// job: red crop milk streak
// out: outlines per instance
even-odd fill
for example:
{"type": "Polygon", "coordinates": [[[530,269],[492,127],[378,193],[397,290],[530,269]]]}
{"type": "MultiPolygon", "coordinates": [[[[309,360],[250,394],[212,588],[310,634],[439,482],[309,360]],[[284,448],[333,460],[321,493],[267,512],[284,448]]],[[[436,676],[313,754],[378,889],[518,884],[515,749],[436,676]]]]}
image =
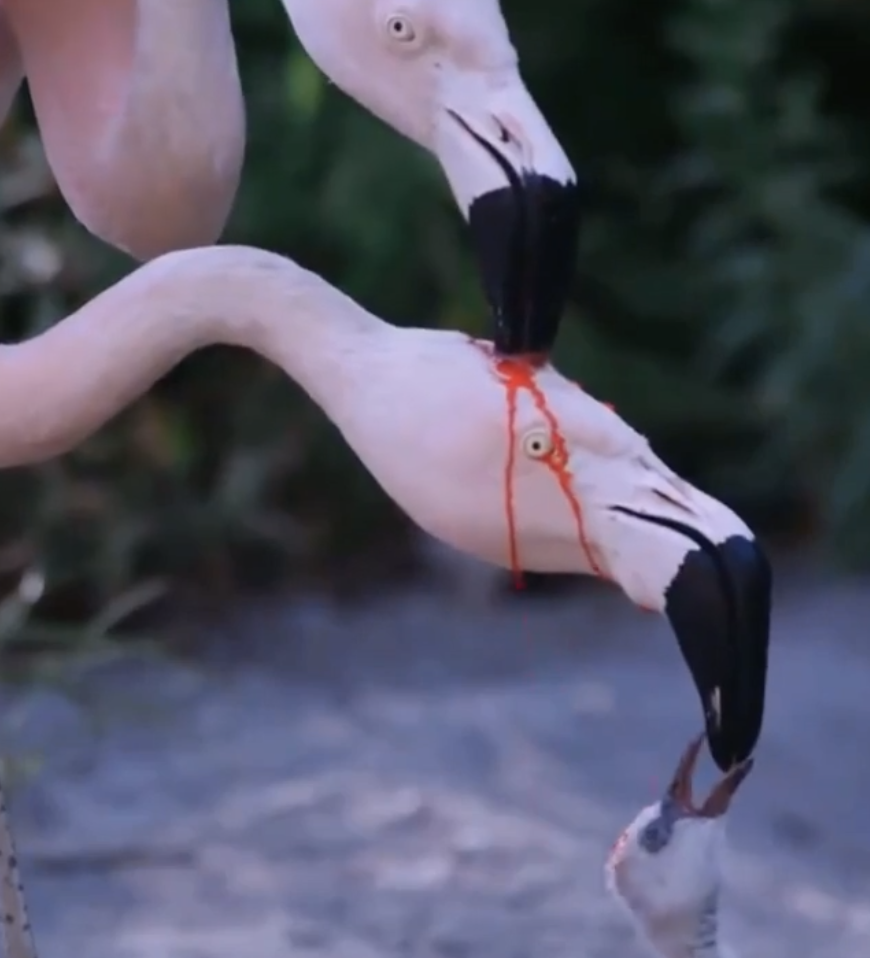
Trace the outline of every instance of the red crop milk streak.
{"type": "MultiPolygon", "coordinates": [[[[514,480],[517,450],[516,420],[520,392],[525,391],[529,393],[535,406],[547,422],[551,433],[552,450],[539,461],[549,469],[566,499],[576,523],[579,544],[593,573],[602,577],[603,573],[586,534],[582,505],[572,489],[567,444],[557,418],[549,406],[545,395],[536,382],[536,366],[528,358],[511,359],[495,359],[495,371],[506,392],[507,458],[504,475],[504,498],[509,560],[516,589],[523,588],[520,552],[517,530],[514,480]]],[[[489,345],[473,339],[473,344],[492,359],[492,353],[489,345]]]]}
{"type": "Polygon", "coordinates": [[[572,487],[567,444],[557,418],[547,402],[546,397],[536,381],[536,372],[544,360],[534,357],[494,358],[491,344],[471,337],[469,342],[494,362],[495,373],[506,390],[506,405],[507,455],[504,473],[504,503],[508,542],[509,561],[516,589],[523,589],[523,584],[516,516],[515,489],[515,470],[517,450],[516,420],[520,393],[524,390],[529,393],[535,406],[546,421],[551,433],[552,450],[539,461],[548,468],[566,499],[576,524],[578,541],[592,573],[603,578],[605,573],[596,557],[586,532],[582,506],[572,487]]]}

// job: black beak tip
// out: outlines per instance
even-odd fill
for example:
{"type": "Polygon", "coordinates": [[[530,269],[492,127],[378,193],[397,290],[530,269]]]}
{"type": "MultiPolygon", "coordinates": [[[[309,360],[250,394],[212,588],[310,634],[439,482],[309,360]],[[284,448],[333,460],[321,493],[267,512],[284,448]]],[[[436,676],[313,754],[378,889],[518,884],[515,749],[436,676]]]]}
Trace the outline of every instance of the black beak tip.
{"type": "Polygon", "coordinates": [[[493,319],[493,340],[496,352],[502,355],[549,354],[553,348],[568,297],[577,258],[583,189],[577,182],[561,183],[548,176],[531,172],[520,175],[506,167],[510,179],[507,185],[477,197],[471,205],[468,218],[474,251],[493,319]]]}
{"type": "Polygon", "coordinates": [[[756,747],[764,716],[769,641],[772,576],[769,561],[755,540],[742,536],[734,536],[715,546],[709,543],[690,549],[667,591],[665,609],[701,700],[708,742],[716,764],[723,772],[748,758],[756,747]]]}

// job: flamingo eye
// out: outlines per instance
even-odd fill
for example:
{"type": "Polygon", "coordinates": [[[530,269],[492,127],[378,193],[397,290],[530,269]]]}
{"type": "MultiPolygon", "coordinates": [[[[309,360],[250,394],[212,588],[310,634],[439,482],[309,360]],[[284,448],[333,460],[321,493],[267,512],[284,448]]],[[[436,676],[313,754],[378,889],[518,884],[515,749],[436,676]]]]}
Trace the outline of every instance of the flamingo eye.
{"type": "Polygon", "coordinates": [[[673,823],[669,820],[662,817],[655,817],[640,831],[639,842],[642,848],[651,854],[657,854],[667,846],[673,834],[673,823]]]}
{"type": "Polygon", "coordinates": [[[409,17],[403,15],[397,14],[389,17],[386,21],[386,30],[389,37],[394,41],[404,44],[411,44],[417,39],[417,33],[409,17]]]}
{"type": "Polygon", "coordinates": [[[549,455],[553,449],[553,442],[551,434],[547,429],[534,429],[526,434],[523,438],[522,443],[522,447],[525,455],[532,459],[542,459],[549,455]]]}

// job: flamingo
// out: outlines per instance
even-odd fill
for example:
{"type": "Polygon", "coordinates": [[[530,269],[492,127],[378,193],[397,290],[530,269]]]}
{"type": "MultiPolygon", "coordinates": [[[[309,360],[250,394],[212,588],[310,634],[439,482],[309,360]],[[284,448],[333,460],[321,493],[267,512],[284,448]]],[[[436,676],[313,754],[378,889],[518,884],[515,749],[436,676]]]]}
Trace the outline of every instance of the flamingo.
{"type": "MultiPolygon", "coordinates": [[[[27,78],[45,151],[61,192],[79,221],[97,236],[142,261],[175,249],[215,243],[228,218],[241,174],[246,121],[226,0],[0,0],[0,116],[5,115],[23,76],[27,78]]],[[[547,352],[554,342],[576,253],[580,193],[573,168],[523,83],[498,0],[284,0],[285,9],[306,51],[331,80],[366,108],[437,157],[469,228],[493,315],[497,348],[504,354],[547,352]]]]}
{"type": "Polygon", "coordinates": [[[771,594],[771,569],[750,528],[728,508],[677,476],[651,449],[647,440],[605,405],[562,376],[549,361],[500,356],[492,343],[475,341],[456,331],[396,327],[374,316],[312,272],[279,255],[249,247],[219,246],[169,253],[149,262],[40,335],[18,344],[0,345],[0,468],[39,462],[61,454],[86,438],[192,351],[215,342],[246,347],[278,365],[318,403],[381,486],[421,528],[460,550],[507,569],[596,575],[614,582],[636,605],[667,614],[700,696],[711,748],[720,767],[744,759],[756,745],[763,718],[771,594]]]}
{"type": "Polygon", "coordinates": [[[719,907],[723,876],[726,815],[739,788],[753,768],[753,758],[734,765],[714,787],[700,806],[692,798],[692,776],[703,741],[703,734],[692,741],[682,755],[676,773],[662,800],[642,809],[618,838],[604,868],[608,890],[629,914],[635,925],[662,958],[733,958],[733,952],[721,941],[719,933],[719,907]]]}

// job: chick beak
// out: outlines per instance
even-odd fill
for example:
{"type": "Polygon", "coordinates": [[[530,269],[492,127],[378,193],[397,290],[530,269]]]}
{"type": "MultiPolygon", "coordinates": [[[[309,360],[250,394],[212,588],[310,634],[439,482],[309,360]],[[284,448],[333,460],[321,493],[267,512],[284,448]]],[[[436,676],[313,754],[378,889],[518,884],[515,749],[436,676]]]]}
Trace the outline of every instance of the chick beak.
{"type": "Polygon", "coordinates": [[[700,809],[700,813],[703,817],[712,818],[720,817],[727,812],[736,793],[754,767],[754,759],[748,758],[742,762],[734,765],[714,787],[700,809]]]}
{"type": "Polygon", "coordinates": [[[708,742],[716,765],[724,772],[747,759],[756,746],[761,730],[764,712],[769,639],[772,578],[770,564],[755,539],[736,534],[716,545],[686,526],[681,531],[694,542],[665,593],[665,609],[701,700],[708,742]]]}
{"type": "Polygon", "coordinates": [[[691,812],[696,810],[693,801],[693,788],[692,784],[695,766],[705,737],[703,733],[691,741],[682,754],[676,771],[666,793],[665,800],[677,804],[681,809],[691,812]]]}
{"type": "Polygon", "coordinates": [[[754,760],[749,758],[732,766],[713,788],[708,796],[700,806],[696,805],[693,798],[693,778],[696,765],[705,737],[703,733],[691,741],[683,753],[672,781],[665,795],[664,802],[670,806],[679,808],[681,816],[688,817],[717,818],[723,816],[728,810],[735,795],[753,768],[754,760]]]}

